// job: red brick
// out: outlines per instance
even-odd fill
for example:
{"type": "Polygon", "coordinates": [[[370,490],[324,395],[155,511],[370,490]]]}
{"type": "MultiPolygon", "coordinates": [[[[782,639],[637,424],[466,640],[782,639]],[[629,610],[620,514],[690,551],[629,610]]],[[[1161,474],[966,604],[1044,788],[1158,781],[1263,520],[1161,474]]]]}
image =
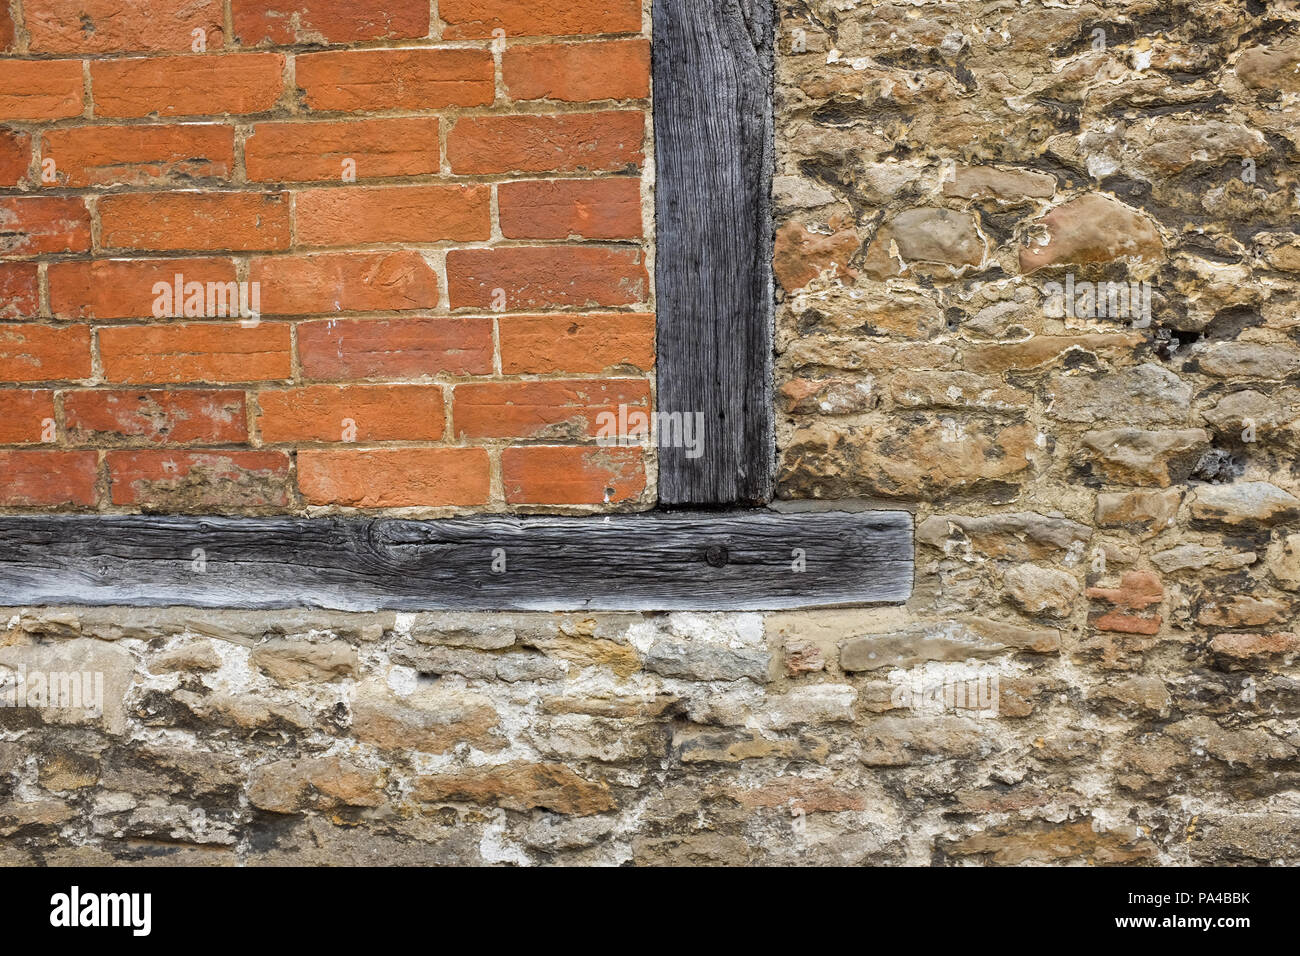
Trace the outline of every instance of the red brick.
{"type": "Polygon", "coordinates": [[[297,236],[300,243],[311,246],[354,245],[373,243],[434,242],[442,240],[485,241],[491,237],[491,191],[489,186],[430,185],[387,187],[343,187],[305,190],[296,195],[297,236]]]}
{"type": "Polygon", "coordinates": [[[255,0],[232,0],[234,32],[242,44],[252,46],[264,43],[283,45],[314,43],[348,43],[362,41],[423,38],[430,32],[430,5],[428,0],[255,0]]]}
{"type": "Polygon", "coordinates": [[[16,36],[15,26],[11,10],[8,4],[0,5],[0,52],[13,52],[16,36]]]}
{"type": "Polygon", "coordinates": [[[501,184],[498,188],[499,219],[502,235],[512,239],[559,239],[570,238],[607,239],[640,238],[643,234],[639,179],[615,178],[598,180],[527,181],[501,184]]]}
{"type": "Polygon", "coordinates": [[[440,0],[439,17],[447,24],[443,36],[448,39],[489,37],[495,29],[503,29],[508,37],[599,34],[604,33],[640,32],[642,28],[642,0],[440,0]]]}
{"type": "Polygon", "coordinates": [[[253,259],[249,277],[261,283],[263,314],[302,314],[362,311],[394,311],[437,308],[440,300],[437,273],[417,251],[404,250],[392,252],[312,255],[253,259]]]}
{"type": "Polygon", "coordinates": [[[1086,591],[1089,599],[1106,601],[1119,607],[1131,610],[1140,610],[1161,602],[1164,596],[1163,584],[1158,573],[1147,571],[1129,571],[1122,574],[1120,586],[1116,588],[1090,587],[1086,591]]]}
{"type": "Polygon", "coordinates": [[[75,197],[8,197],[0,198],[0,255],[34,255],[49,253],[88,251],[91,244],[91,219],[83,199],[75,197]]]}
{"type": "Polygon", "coordinates": [[[428,385],[315,385],[301,388],[262,391],[257,395],[260,408],[258,427],[263,442],[274,443],[304,441],[327,442],[437,441],[444,432],[444,405],[441,388],[428,385]]]}
{"type": "Polygon", "coordinates": [[[636,499],[645,491],[646,477],[643,452],[640,448],[536,447],[506,448],[502,453],[502,473],[506,502],[513,504],[614,504],[636,499]]]}
{"type": "Polygon", "coordinates": [[[90,328],[81,325],[54,327],[26,324],[22,325],[0,325],[0,383],[83,380],[92,376],[90,328]]]}
{"type": "Polygon", "coordinates": [[[329,320],[303,323],[298,326],[298,350],[303,373],[307,378],[325,380],[368,379],[411,379],[442,374],[463,375],[486,374],[492,371],[493,346],[491,320],[484,318],[439,318],[417,317],[390,320],[370,319],[329,320]]]}
{"type": "Polygon", "coordinates": [[[0,130],[0,186],[14,186],[22,183],[29,170],[32,160],[32,144],[30,134],[23,131],[4,128],[0,130]]]}
{"type": "Polygon", "coordinates": [[[355,175],[358,180],[436,174],[440,173],[439,118],[421,116],[383,119],[358,118],[345,121],[285,122],[257,124],[245,143],[245,162],[248,178],[254,181],[306,182],[311,181],[343,181],[344,159],[355,162],[355,175]]]}
{"type": "Polygon", "coordinates": [[[107,456],[112,502],[117,505],[140,505],[151,510],[182,512],[261,508],[284,509],[290,502],[290,459],[286,453],[273,451],[204,451],[145,450],[108,452],[107,456]]]}
{"type": "Polygon", "coordinates": [[[0,60],[0,116],[7,120],[22,120],[35,121],[59,119],[82,115],[84,86],[81,60],[0,60]]]}
{"type": "Polygon", "coordinates": [[[24,24],[30,38],[30,48],[33,53],[64,53],[73,54],[139,51],[156,52],[190,52],[195,41],[191,31],[203,30],[207,50],[219,49],[223,42],[223,12],[221,0],[187,0],[183,3],[170,0],[23,0],[24,24]]]}
{"type": "Polygon", "coordinates": [[[113,249],[178,250],[267,250],[287,248],[290,244],[289,197],[287,193],[248,193],[186,192],[182,193],[147,193],[104,196],[99,203],[102,247],[113,249]]]}
{"type": "Polygon", "coordinates": [[[641,99],[650,95],[650,45],[648,40],[639,38],[598,42],[512,46],[503,54],[503,78],[511,98],[518,101],[547,99],[570,102],[641,99]]]}
{"type": "Polygon", "coordinates": [[[192,123],[172,125],[99,126],[58,129],[45,132],[42,143],[42,163],[54,160],[56,183],[48,183],[42,178],[42,184],[75,187],[122,185],[139,186],[189,182],[205,179],[229,180],[234,164],[234,128],[223,124],[192,123]]]}
{"type": "Polygon", "coordinates": [[[645,117],[640,111],[611,111],[584,114],[487,116],[467,117],[459,120],[448,136],[447,154],[452,170],[459,174],[490,174],[516,172],[608,172],[640,167],[644,159],[645,117]]]}
{"type": "Polygon", "coordinates": [[[0,452],[0,505],[22,507],[48,507],[66,505],[94,505],[96,498],[95,487],[98,475],[98,455],[94,451],[15,450],[0,452]]]}
{"type": "Polygon", "coordinates": [[[8,319],[36,317],[39,309],[39,288],[38,267],[35,263],[25,262],[0,262],[0,318],[8,319]]]}
{"type": "Polygon", "coordinates": [[[599,313],[583,315],[561,314],[526,316],[502,316],[498,321],[503,374],[598,373],[617,368],[651,369],[654,365],[655,321],[653,313],[599,313]]]}
{"type": "Polygon", "coordinates": [[[402,448],[398,449],[317,450],[305,449],[298,453],[298,474],[300,490],[309,503],[332,504],[364,508],[469,506],[486,504],[489,494],[489,458],[485,448],[402,448]]]}
{"type": "Polygon", "coordinates": [[[499,304],[498,289],[505,293],[505,310],[514,311],[559,306],[585,308],[630,305],[644,301],[648,294],[648,276],[641,250],[576,247],[546,247],[479,250],[453,250],[448,253],[447,266],[451,308],[492,308],[499,304]]]}
{"type": "Polygon", "coordinates": [[[388,50],[344,50],[301,55],[296,60],[295,72],[297,85],[304,93],[306,105],[312,110],[347,111],[431,110],[455,106],[479,106],[491,104],[495,98],[493,58],[485,50],[419,48],[388,50]]]}
{"type": "Polygon", "coordinates": [[[154,114],[164,117],[259,113],[273,108],[283,92],[284,56],[272,53],[240,53],[232,54],[178,56],[92,61],[90,66],[96,115],[102,117],[142,117],[154,114]]]}
{"type": "Polygon", "coordinates": [[[0,390],[0,444],[14,444],[37,443],[54,439],[47,431],[47,426],[55,421],[54,392],[46,390],[22,390],[7,388],[0,390]]]}
{"type": "Polygon", "coordinates": [[[453,435],[457,438],[511,438],[572,440],[595,436],[602,426],[601,413],[618,414],[620,404],[645,411],[649,406],[649,385],[644,379],[615,379],[527,382],[499,382],[464,384],[455,387],[453,395],[453,435]]]}
{"type": "Polygon", "coordinates": [[[89,261],[71,261],[51,263],[47,271],[50,305],[53,316],[61,318],[146,318],[154,316],[155,304],[160,298],[154,291],[155,284],[162,282],[174,287],[176,274],[181,274],[184,283],[234,282],[236,275],[234,260],[213,258],[187,258],[183,259],[109,259],[89,261]]]}
{"type": "Polygon", "coordinates": [[[1159,615],[1149,616],[1127,614],[1117,611],[1111,611],[1095,618],[1092,622],[1099,631],[1144,635],[1154,635],[1158,633],[1163,619],[1159,615]]]}
{"type": "Polygon", "coordinates": [[[289,379],[292,373],[290,331],[287,324],[262,323],[254,327],[246,327],[236,323],[203,323],[107,328],[99,330],[99,341],[105,376],[109,381],[140,384],[171,383],[233,383],[289,379]]]}
{"type": "Polygon", "coordinates": [[[188,390],[85,390],[65,393],[63,401],[66,427],[71,443],[118,443],[136,439],[153,444],[238,443],[248,439],[244,393],[240,391],[188,390]]]}

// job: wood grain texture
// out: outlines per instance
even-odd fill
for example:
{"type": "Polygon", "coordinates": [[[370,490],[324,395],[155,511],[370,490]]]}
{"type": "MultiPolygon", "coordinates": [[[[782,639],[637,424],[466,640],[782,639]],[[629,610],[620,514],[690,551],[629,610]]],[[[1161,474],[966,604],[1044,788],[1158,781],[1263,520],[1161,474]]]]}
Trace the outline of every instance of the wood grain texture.
{"type": "Polygon", "coordinates": [[[705,413],[703,456],[690,459],[683,448],[662,447],[659,451],[659,495],[664,505],[730,505],[763,503],[771,499],[774,469],[772,371],[772,233],[770,202],[773,157],[772,134],[773,9],[770,0],[655,0],[653,70],[655,82],[658,408],[663,412],[705,413]]]}
{"type": "Polygon", "coordinates": [[[118,605],[265,609],[311,607],[345,610],[760,610],[902,602],[911,594],[913,575],[913,519],[905,512],[782,514],[754,511],[729,513],[656,513],[602,517],[475,518],[425,522],[381,519],[217,518],[142,516],[44,516],[0,518],[0,605],[118,605]],[[505,572],[494,573],[493,562],[505,558],[505,572]],[[801,550],[806,570],[794,570],[801,550]]]}

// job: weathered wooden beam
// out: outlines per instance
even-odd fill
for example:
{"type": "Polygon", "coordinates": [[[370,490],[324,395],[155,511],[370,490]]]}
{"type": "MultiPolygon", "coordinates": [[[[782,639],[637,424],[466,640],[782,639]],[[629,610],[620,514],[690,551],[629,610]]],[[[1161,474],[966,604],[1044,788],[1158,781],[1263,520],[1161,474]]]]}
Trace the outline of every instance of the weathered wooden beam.
{"type": "Polygon", "coordinates": [[[663,414],[702,415],[703,441],[696,449],[661,444],[659,452],[659,496],[664,505],[731,505],[764,503],[771,498],[774,466],[772,373],[773,321],[771,182],[772,156],[773,3],[769,0],[654,0],[653,53],[656,155],[656,260],[658,407],[663,414]]]}
{"type": "Polygon", "coordinates": [[[778,514],[754,511],[727,513],[661,513],[584,517],[490,517],[432,521],[378,519],[220,518],[144,516],[41,516],[0,518],[0,605],[120,605],[266,609],[311,606],[342,610],[757,610],[901,602],[911,594],[913,569],[912,518],[904,512],[778,514]]]}

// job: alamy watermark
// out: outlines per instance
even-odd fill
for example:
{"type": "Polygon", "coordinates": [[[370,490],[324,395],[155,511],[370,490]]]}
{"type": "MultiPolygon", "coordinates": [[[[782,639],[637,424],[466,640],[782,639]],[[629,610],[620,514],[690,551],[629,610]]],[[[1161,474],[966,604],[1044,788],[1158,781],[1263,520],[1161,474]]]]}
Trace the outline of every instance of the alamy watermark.
{"type": "Polygon", "coordinates": [[[636,446],[647,442],[656,447],[685,448],[687,459],[698,459],[703,455],[704,435],[704,412],[648,412],[629,409],[626,404],[619,404],[617,412],[603,411],[596,416],[597,429],[596,442],[603,446],[636,446]]]}
{"type": "Polygon", "coordinates": [[[1053,281],[1043,284],[1044,314],[1050,318],[1109,318],[1130,320],[1133,328],[1149,328],[1152,321],[1152,284],[1146,281],[1128,282],[1077,282],[1073,273],[1068,273],[1063,283],[1053,281]]]}
{"type": "Polygon", "coordinates": [[[103,715],[104,687],[104,676],[102,672],[80,671],[56,671],[30,670],[23,664],[15,668],[0,670],[0,707],[9,708],[69,709],[82,711],[94,719],[103,715]]]}
{"type": "Polygon", "coordinates": [[[152,309],[153,318],[240,318],[240,324],[251,328],[260,322],[260,281],[186,281],[182,273],[175,273],[172,282],[158,281],[151,287],[154,298],[152,309]]]}
{"type": "Polygon", "coordinates": [[[152,893],[100,893],[84,892],[74,884],[67,893],[55,893],[50,900],[50,925],[57,928],[106,927],[122,927],[131,929],[133,936],[142,937],[150,935],[151,925],[152,893]]]}
{"type": "Polygon", "coordinates": [[[897,708],[905,708],[924,713],[971,713],[982,718],[998,717],[1000,696],[1000,678],[996,669],[979,666],[936,666],[918,665],[907,671],[898,670],[891,673],[890,679],[894,686],[891,696],[891,704],[897,708]]]}

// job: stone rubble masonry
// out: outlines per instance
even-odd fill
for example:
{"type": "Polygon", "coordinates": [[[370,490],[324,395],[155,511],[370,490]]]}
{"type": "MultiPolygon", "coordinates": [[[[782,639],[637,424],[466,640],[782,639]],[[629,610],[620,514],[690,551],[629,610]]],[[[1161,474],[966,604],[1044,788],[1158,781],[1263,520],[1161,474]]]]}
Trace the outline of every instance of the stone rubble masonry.
{"type": "MultiPolygon", "coordinates": [[[[1300,231],[1300,14],[1291,3],[1203,0],[898,2],[779,0],[775,181],[780,495],[803,508],[867,503],[916,513],[917,587],[907,606],[759,614],[426,614],[26,608],[0,610],[0,691],[16,673],[78,664],[105,674],[103,713],[0,707],[0,863],[1300,865],[1300,231]],[[1046,285],[1150,282],[1152,322],[1051,312],[1046,285]],[[928,708],[899,695],[914,679],[959,680],[972,673],[997,676],[991,712],[928,708]]],[[[588,454],[592,411],[649,402],[650,308],[617,283],[593,308],[530,302],[499,315],[483,310],[485,275],[526,275],[528,296],[593,296],[594,261],[626,280],[637,268],[630,180],[643,144],[619,124],[643,118],[640,0],[455,0],[361,3],[194,0],[186,17],[210,18],[209,52],[190,56],[167,5],[23,0],[0,76],[13,190],[2,198],[11,257],[1,267],[13,388],[0,390],[3,485],[35,507],[155,507],[215,474],[228,489],[220,507],[298,508],[304,475],[315,498],[392,508],[431,489],[495,506],[638,498],[638,460],[588,454]],[[132,274],[154,275],[157,259],[184,259],[196,276],[259,275],[277,314],[252,331],[213,321],[148,322],[132,274]],[[157,246],[211,219],[249,246],[281,241],[288,216],[290,248],[95,255],[105,236],[157,246]],[[203,150],[139,154],[119,172],[96,159],[94,136],[113,126],[155,132],[150,148],[175,149],[174,127],[202,123],[203,150]],[[359,448],[322,440],[315,414],[336,415],[350,388],[358,408],[389,411],[359,424],[359,448]],[[34,149],[48,137],[59,145],[74,185],[37,187],[34,149]],[[202,94],[151,119],[181,60],[202,94]],[[333,181],[339,155],[380,171],[347,187],[333,181]],[[483,187],[495,240],[428,238],[443,227],[481,236],[483,187]],[[155,194],[175,232],[133,212],[155,194]],[[87,34],[52,13],[76,6],[97,23],[87,34]],[[357,249],[324,247],[341,229],[373,239],[357,249]],[[128,173],[164,182],[107,188],[98,179],[128,173]],[[56,448],[40,445],[40,421],[57,420],[56,448]],[[230,452],[268,456],[242,475],[230,452]],[[504,55],[488,52],[493,29],[508,31],[504,55]],[[408,97],[427,109],[370,109],[408,97]],[[603,238],[565,241],[580,222],[603,238]]]]}
{"type": "Polygon", "coordinates": [[[0,15],[0,512],[316,513],[389,510],[431,517],[474,511],[645,510],[654,502],[653,452],[637,447],[602,455],[594,437],[598,416],[625,393],[646,405],[653,375],[649,17],[639,0],[349,0],[14,0],[0,15]],[[260,312],[256,325],[206,303],[208,288],[256,282],[260,312]],[[202,305],[157,316],[155,285],[179,274],[203,290],[202,305]],[[482,426],[487,384],[498,407],[517,407],[492,430],[482,426]]]}
{"type": "MultiPolygon", "coordinates": [[[[847,682],[858,690],[853,757],[875,769],[870,782],[891,792],[867,829],[811,813],[809,831],[838,827],[845,844],[906,820],[891,849],[911,862],[1272,863],[1295,860],[1300,826],[1300,655],[1296,613],[1300,605],[1300,254],[1300,14],[1293,4],[1142,0],[1048,3],[779,0],[775,194],[779,496],[788,499],[866,499],[916,513],[916,595],[890,628],[854,621],[844,642],[812,616],[791,627],[779,653],[783,676],[798,686],[847,682]],[[897,710],[890,672],[958,663],[997,668],[1003,703],[995,720],[897,710]],[[1049,301],[1058,289],[1149,282],[1151,313],[1111,317],[1049,301]]],[[[836,750],[799,782],[855,791],[836,750]]]]}

